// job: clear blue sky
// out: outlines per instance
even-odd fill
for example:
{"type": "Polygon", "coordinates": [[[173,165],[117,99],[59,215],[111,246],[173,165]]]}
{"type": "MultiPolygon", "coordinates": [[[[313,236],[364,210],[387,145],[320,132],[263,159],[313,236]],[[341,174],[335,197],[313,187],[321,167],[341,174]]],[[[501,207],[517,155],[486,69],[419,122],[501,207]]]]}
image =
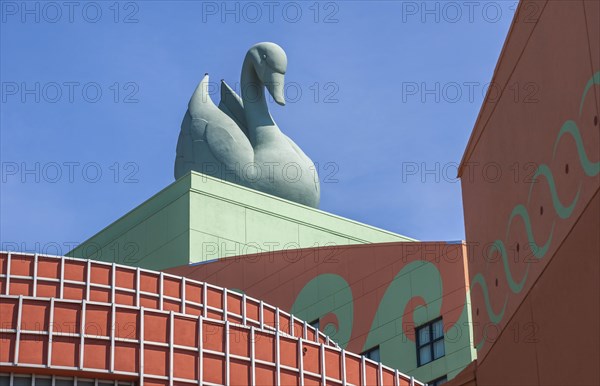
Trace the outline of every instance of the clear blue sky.
{"type": "Polygon", "coordinates": [[[0,215],[2,249],[36,250],[49,253],[67,252],[71,243],[80,243],[172,182],[175,144],[190,95],[206,71],[215,82],[224,77],[235,88],[246,50],[254,43],[270,40],[281,45],[288,54],[287,106],[271,105],[271,112],[279,126],[318,164],[322,182],[322,210],[423,240],[456,240],[464,238],[460,183],[453,178],[476,118],[516,8],[516,2],[411,2],[389,1],[299,2],[226,2],[181,1],[97,2],[2,2],[1,7],[1,139],[2,183],[0,215]]]}

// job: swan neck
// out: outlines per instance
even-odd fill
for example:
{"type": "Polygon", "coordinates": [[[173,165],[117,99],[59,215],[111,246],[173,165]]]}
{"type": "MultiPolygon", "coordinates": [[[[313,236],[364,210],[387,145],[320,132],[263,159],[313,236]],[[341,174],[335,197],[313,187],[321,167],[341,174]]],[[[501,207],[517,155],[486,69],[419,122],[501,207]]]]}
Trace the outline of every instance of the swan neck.
{"type": "Polygon", "coordinates": [[[245,116],[251,143],[255,146],[264,143],[268,142],[278,134],[279,130],[270,115],[265,93],[265,87],[256,72],[253,59],[247,53],[242,67],[241,80],[241,90],[245,116]]]}

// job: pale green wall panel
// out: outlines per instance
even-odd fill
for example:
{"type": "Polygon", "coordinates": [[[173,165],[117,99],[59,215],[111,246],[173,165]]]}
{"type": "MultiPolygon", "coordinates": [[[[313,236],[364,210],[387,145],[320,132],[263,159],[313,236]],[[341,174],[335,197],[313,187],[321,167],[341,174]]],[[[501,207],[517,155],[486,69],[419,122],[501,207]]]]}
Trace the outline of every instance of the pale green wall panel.
{"type": "Polygon", "coordinates": [[[245,242],[246,235],[245,234],[245,218],[246,212],[245,208],[234,203],[195,193],[192,193],[190,197],[190,228],[194,230],[239,242],[245,242]]]}
{"type": "Polygon", "coordinates": [[[190,226],[190,221],[189,192],[177,198],[168,208],[167,213],[167,233],[170,240],[179,235],[189,232],[190,226]]]}
{"type": "Polygon", "coordinates": [[[186,264],[188,261],[188,257],[189,233],[186,232],[171,240],[166,244],[144,256],[140,261],[132,265],[147,267],[151,269],[159,270],[166,266],[174,266],[186,264]]]}
{"type": "Polygon", "coordinates": [[[349,244],[348,239],[342,236],[337,235],[330,231],[327,231],[304,225],[299,225],[299,241],[300,247],[304,248],[309,247],[319,247],[331,245],[344,245],[349,244]]]}
{"type": "Polygon", "coordinates": [[[190,242],[189,251],[190,263],[194,263],[201,262],[203,256],[209,259],[215,259],[221,257],[219,237],[194,230],[190,230],[190,242]]]}
{"type": "Polygon", "coordinates": [[[273,213],[266,213],[254,210],[246,209],[246,243],[257,243],[264,250],[277,250],[288,249],[291,247],[285,248],[287,246],[299,245],[299,224],[288,219],[279,217],[273,213]]]}
{"type": "Polygon", "coordinates": [[[170,185],[126,214],[70,252],[70,256],[116,262],[153,269],[162,269],[229,256],[248,254],[266,251],[328,245],[340,245],[391,241],[414,241],[413,239],[337,216],[328,213],[197,173],[191,172],[170,185]]]}
{"type": "MultiPolygon", "coordinates": [[[[142,224],[145,224],[144,234],[140,235],[141,237],[145,239],[145,245],[143,246],[146,252],[154,251],[164,245],[172,238],[177,236],[178,234],[170,235],[170,228],[164,229],[164,224],[167,224],[169,220],[169,212],[168,207],[159,211],[154,215],[149,218],[142,224]]],[[[177,200],[171,205],[176,205],[177,200]]],[[[185,232],[184,229],[180,234],[185,232]]]]}

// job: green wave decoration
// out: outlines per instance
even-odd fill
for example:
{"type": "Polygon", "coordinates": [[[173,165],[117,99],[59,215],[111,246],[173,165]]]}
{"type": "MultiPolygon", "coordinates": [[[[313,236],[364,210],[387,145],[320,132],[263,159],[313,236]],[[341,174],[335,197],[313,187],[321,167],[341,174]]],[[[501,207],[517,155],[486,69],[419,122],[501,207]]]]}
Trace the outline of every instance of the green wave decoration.
{"type": "MultiPolygon", "coordinates": [[[[478,342],[474,343],[474,347],[476,351],[477,351],[481,350],[484,346],[487,340],[487,333],[486,324],[482,325],[481,334],[482,334],[481,338],[478,342]]],[[[471,294],[473,287],[472,285],[468,290],[467,293],[467,298],[470,299],[471,294]]],[[[489,298],[486,298],[486,294],[484,291],[484,299],[486,302],[486,306],[488,302],[489,304],[489,298]]],[[[472,316],[471,314],[471,318],[469,320],[471,324],[472,324],[474,328],[476,324],[473,321],[472,316]]],[[[473,340],[474,338],[474,330],[473,332],[473,340]]]]}
{"type": "Polygon", "coordinates": [[[324,326],[320,326],[320,330],[327,334],[344,349],[350,339],[353,327],[354,311],[354,304],[352,292],[350,287],[344,278],[336,274],[322,274],[315,277],[305,285],[298,294],[294,303],[291,309],[291,313],[304,320],[310,321],[317,318],[321,318],[327,314],[332,313],[336,316],[338,324],[337,327],[331,322],[324,326]]]}
{"type": "Polygon", "coordinates": [[[584,90],[580,104],[579,115],[581,116],[582,111],[584,102],[586,98],[587,94],[592,86],[598,84],[600,84],[600,71],[595,73],[592,77],[587,83],[584,89],[584,90]]]}
{"type": "Polygon", "coordinates": [[[528,199],[528,203],[530,202],[531,196],[533,189],[535,183],[538,176],[544,176],[548,182],[552,198],[553,207],[556,212],[561,219],[565,219],[569,217],[572,213],[579,198],[580,193],[581,189],[581,182],[575,197],[569,206],[565,206],[559,199],[554,178],[551,169],[545,164],[541,164],[536,171],[532,179],[531,186],[529,192],[528,199]]]}
{"type": "MultiPolygon", "coordinates": [[[[566,120],[561,127],[553,147],[553,160],[556,155],[558,145],[563,137],[568,134],[573,137],[581,166],[587,176],[593,177],[600,173],[600,161],[596,162],[590,161],[586,152],[580,130],[574,120],[566,120]]],[[[580,182],[577,193],[571,203],[566,207],[559,199],[553,174],[550,168],[545,164],[541,164],[536,171],[532,181],[527,201],[529,205],[534,184],[538,176],[544,176],[548,182],[552,198],[554,210],[561,219],[569,218],[573,212],[580,196],[582,182],[580,182]]],[[[529,213],[524,205],[518,203],[512,211],[506,229],[506,239],[513,220],[517,215],[523,219],[528,240],[536,258],[540,259],[544,257],[549,248],[556,223],[553,222],[550,234],[544,245],[540,247],[536,242],[533,233],[529,213]]],[[[511,290],[515,293],[519,293],[522,289],[528,276],[529,264],[521,282],[517,283],[514,279],[510,270],[505,246],[503,240],[496,240],[491,246],[500,252],[504,266],[504,271],[511,290]]],[[[502,320],[508,299],[506,294],[504,306],[499,313],[495,313],[491,306],[487,284],[482,274],[478,273],[473,276],[471,289],[478,283],[482,288],[486,308],[492,322],[496,324],[502,320]]],[[[580,101],[579,116],[581,116],[586,98],[592,86],[600,84],[600,70],[591,77],[586,84],[580,101]]],[[[486,338],[484,329],[482,340],[476,344],[477,351],[483,348],[486,338]]]]}
{"type": "Polygon", "coordinates": [[[517,283],[514,279],[509,267],[508,256],[503,240],[497,240],[490,246],[490,250],[496,249],[501,255],[503,263],[504,272],[508,281],[509,287],[513,293],[519,293],[522,289],[526,281],[528,274],[529,268],[529,264],[527,264],[525,272],[521,281],[517,283]]]}
{"type": "Polygon", "coordinates": [[[502,319],[504,315],[506,308],[508,300],[508,295],[505,296],[504,303],[501,310],[497,313],[495,313],[491,305],[488,288],[484,277],[480,272],[473,277],[471,288],[476,284],[480,285],[482,289],[486,308],[487,313],[490,317],[490,319],[494,324],[498,324],[502,319]]]}
{"type": "Polygon", "coordinates": [[[572,120],[567,120],[562,126],[554,145],[553,153],[553,157],[555,156],[558,144],[560,141],[563,135],[568,134],[572,136],[575,141],[580,162],[583,169],[587,176],[596,176],[600,171],[600,162],[591,162],[588,157],[584,147],[580,131],[576,123],[572,120]]]}
{"type": "Polygon", "coordinates": [[[416,350],[414,341],[396,335],[396,328],[390,330],[389,326],[402,326],[406,315],[406,308],[412,298],[421,297],[425,302],[424,309],[429,320],[433,319],[440,315],[443,296],[443,285],[441,275],[436,265],[426,261],[413,261],[403,267],[389,284],[379,304],[368,335],[363,347],[363,351],[369,349],[380,342],[395,339],[396,349],[392,352],[387,353],[389,365],[400,366],[402,362],[400,352],[408,352],[416,350]]]}
{"type": "Polygon", "coordinates": [[[510,216],[507,228],[506,234],[506,238],[508,238],[508,233],[512,223],[513,219],[518,216],[522,218],[524,223],[529,244],[536,258],[542,258],[546,253],[550,245],[552,239],[555,223],[553,223],[552,228],[548,237],[546,241],[543,246],[538,245],[535,240],[532,229],[529,214],[525,206],[521,204],[517,204],[519,205],[515,206],[510,216]]]}

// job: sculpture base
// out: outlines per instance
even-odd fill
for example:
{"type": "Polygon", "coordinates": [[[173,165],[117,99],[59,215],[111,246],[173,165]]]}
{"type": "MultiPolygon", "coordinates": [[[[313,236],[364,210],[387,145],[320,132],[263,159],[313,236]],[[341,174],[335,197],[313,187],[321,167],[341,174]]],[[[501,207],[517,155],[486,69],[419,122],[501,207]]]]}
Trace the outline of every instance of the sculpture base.
{"type": "Polygon", "coordinates": [[[382,242],[414,241],[413,239],[367,225],[198,173],[191,172],[173,183],[104,229],[70,252],[68,256],[113,262],[157,270],[224,257],[298,248],[382,242]]]}

